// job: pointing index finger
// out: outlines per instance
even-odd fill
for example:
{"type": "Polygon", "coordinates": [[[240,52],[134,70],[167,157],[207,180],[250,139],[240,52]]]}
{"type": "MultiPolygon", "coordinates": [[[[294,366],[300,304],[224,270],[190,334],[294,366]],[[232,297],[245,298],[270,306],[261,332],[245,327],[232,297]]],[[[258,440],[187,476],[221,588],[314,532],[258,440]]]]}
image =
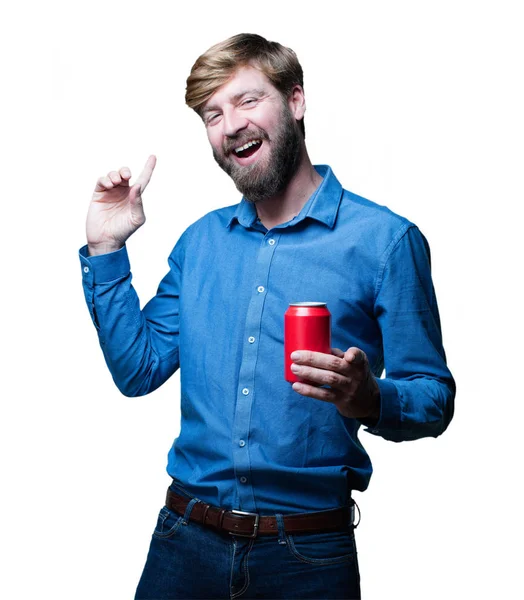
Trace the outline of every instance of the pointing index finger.
{"type": "Polygon", "coordinates": [[[156,155],[150,155],[142,171],[135,182],[134,185],[140,184],[140,189],[142,193],[147,186],[149,182],[156,164],[156,155]]]}

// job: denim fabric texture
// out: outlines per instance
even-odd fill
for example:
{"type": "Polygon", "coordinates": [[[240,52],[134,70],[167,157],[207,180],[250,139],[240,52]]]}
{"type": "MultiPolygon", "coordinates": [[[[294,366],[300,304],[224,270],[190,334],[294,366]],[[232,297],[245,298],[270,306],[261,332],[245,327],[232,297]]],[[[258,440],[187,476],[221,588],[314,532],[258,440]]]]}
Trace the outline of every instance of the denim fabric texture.
{"type": "MultiPolygon", "coordinates": [[[[227,535],[189,520],[190,506],[183,517],[164,506],[160,511],[153,534],[147,559],[136,593],[135,600],[264,598],[271,599],[329,599],[333,598],[360,599],[360,580],[354,534],[352,527],[344,531],[327,533],[300,534],[277,536],[260,536],[254,539],[227,535]]],[[[174,492],[181,493],[179,487],[171,486],[174,492]]]]}
{"type": "Polygon", "coordinates": [[[195,496],[212,505],[262,514],[291,513],[324,510],[346,505],[351,490],[366,490],[372,471],[371,461],[359,438],[360,420],[343,417],[333,404],[302,396],[284,379],[284,315],[291,302],[325,301],[332,316],[332,345],[344,351],[353,345],[365,351],[381,391],[380,420],[366,431],[396,442],[442,434],[452,417],[455,385],[445,359],[438,309],[431,276],[429,246],[417,226],[392,211],[343,189],[329,166],[315,166],[323,180],[295,218],[268,230],[258,221],[255,207],[244,199],[239,204],[212,211],[190,226],[180,237],[168,259],[169,269],[155,296],[142,309],[134,288],[126,246],[113,253],[89,257],[86,246],[80,249],[84,295],[107,364],[118,388],[128,397],[152,393],[180,368],[181,396],[181,429],[168,454],[167,473],[195,496]]]}

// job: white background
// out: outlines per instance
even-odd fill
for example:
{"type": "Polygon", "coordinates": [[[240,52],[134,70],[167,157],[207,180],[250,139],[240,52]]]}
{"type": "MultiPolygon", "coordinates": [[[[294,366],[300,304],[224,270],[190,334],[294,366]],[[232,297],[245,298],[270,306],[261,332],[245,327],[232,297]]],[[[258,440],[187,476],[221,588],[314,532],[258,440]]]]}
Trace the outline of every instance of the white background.
{"type": "Polygon", "coordinates": [[[516,598],[521,597],[522,473],[522,253],[520,245],[523,159],[522,22],[515,2],[319,2],[308,5],[296,2],[113,2],[19,2],[16,9],[2,8],[2,111],[1,204],[2,346],[1,491],[2,598],[132,599],[169,479],[165,471],[168,450],[179,429],[179,375],[148,397],[129,399],[119,394],[105,365],[83,297],[78,249],[85,243],[85,216],[97,177],[127,164],[136,178],[150,154],[157,155],[157,166],[144,197],[147,222],[128,242],[134,284],[144,305],[167,270],[167,256],[183,230],[206,212],[240,200],[232,182],[214,163],[201,121],[184,103],[185,80],[196,57],[213,44],[239,32],[255,32],[295,49],[305,73],[307,144],[314,164],[330,164],[344,186],[413,220],[429,240],[448,362],[458,384],[456,415],[443,437],[398,444],[360,433],[376,469],[367,492],[356,495],[363,514],[357,533],[364,599],[516,598]]]}

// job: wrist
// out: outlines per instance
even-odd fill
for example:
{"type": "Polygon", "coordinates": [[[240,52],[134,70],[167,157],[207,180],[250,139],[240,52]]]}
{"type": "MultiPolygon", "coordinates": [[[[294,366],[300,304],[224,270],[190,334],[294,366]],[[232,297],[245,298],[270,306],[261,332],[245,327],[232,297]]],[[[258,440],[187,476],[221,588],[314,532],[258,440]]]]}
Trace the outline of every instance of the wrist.
{"type": "Polygon", "coordinates": [[[95,256],[99,255],[106,254],[120,250],[124,244],[110,243],[106,243],[90,244],[88,241],[88,256],[95,256]]]}
{"type": "Polygon", "coordinates": [[[381,399],[380,390],[376,381],[374,377],[370,375],[372,379],[373,384],[371,394],[370,412],[366,416],[364,419],[360,419],[366,421],[366,424],[375,424],[380,419],[381,405],[381,399]]]}

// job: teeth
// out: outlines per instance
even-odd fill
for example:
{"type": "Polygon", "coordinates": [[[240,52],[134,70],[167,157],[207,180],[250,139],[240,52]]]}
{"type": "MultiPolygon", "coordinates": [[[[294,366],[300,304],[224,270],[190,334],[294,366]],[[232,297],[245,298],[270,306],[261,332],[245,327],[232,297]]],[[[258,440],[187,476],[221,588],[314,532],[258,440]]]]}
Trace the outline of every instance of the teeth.
{"type": "Polygon", "coordinates": [[[261,140],[253,140],[246,143],[246,144],[234,150],[237,154],[256,144],[260,144],[261,142],[261,140]]]}

